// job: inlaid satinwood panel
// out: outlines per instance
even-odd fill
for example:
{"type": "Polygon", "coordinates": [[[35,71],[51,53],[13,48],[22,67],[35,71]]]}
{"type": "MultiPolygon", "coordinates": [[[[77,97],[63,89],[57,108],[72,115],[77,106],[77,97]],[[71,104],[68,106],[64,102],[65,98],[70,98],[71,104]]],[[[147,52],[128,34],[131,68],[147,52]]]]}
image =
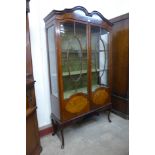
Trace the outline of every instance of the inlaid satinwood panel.
{"type": "Polygon", "coordinates": [[[83,95],[77,95],[73,96],[66,102],[66,106],[65,107],[66,111],[71,112],[69,113],[77,114],[81,112],[81,111],[87,107],[89,107],[89,102],[87,98],[87,97],[82,94],[83,95]]]}
{"type": "Polygon", "coordinates": [[[98,88],[93,92],[92,99],[94,104],[97,105],[102,105],[102,106],[107,103],[108,103],[110,96],[109,95],[109,91],[108,93],[107,89],[102,88],[98,88]]]}

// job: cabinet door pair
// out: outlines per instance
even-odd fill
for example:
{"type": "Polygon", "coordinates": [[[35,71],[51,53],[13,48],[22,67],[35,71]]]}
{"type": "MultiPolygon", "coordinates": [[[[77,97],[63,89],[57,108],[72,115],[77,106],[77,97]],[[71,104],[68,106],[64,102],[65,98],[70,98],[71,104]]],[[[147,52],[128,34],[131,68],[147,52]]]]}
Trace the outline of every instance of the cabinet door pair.
{"type": "Polygon", "coordinates": [[[82,113],[87,112],[91,109],[99,106],[103,106],[104,104],[108,103],[110,99],[109,94],[109,63],[108,59],[109,55],[109,32],[103,28],[98,26],[90,25],[73,21],[67,21],[63,22],[60,22],[57,29],[60,31],[56,35],[56,28],[53,26],[48,29],[48,35],[49,57],[51,89],[54,96],[62,98],[63,103],[63,109],[72,114],[82,113]],[[58,41],[60,46],[56,48],[58,41]]]}

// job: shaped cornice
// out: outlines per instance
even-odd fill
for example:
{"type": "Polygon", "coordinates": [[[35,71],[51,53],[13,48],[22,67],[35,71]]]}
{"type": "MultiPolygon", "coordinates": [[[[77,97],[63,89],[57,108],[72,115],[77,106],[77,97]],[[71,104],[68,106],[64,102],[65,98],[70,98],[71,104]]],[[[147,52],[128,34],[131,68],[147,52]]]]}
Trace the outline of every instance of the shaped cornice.
{"type": "Polygon", "coordinates": [[[46,21],[52,17],[52,16],[57,15],[61,15],[67,13],[71,13],[77,10],[80,10],[84,12],[86,16],[92,17],[94,15],[98,15],[102,20],[106,22],[110,25],[112,26],[113,24],[103,16],[100,12],[96,11],[92,11],[90,14],[87,10],[87,9],[81,6],[77,6],[75,7],[74,7],[70,9],[66,9],[59,11],[61,10],[54,10],[50,13],[44,18],[44,21],[46,21]]]}

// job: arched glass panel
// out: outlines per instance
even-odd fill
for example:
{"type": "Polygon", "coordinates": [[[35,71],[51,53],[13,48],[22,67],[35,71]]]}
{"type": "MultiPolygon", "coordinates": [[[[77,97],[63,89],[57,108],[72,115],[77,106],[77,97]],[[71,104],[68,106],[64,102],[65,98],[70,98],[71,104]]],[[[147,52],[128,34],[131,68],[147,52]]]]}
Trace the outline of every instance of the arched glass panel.
{"type": "Polygon", "coordinates": [[[60,24],[60,30],[62,55],[62,64],[63,78],[64,98],[68,98],[72,95],[79,92],[87,93],[87,55],[86,36],[86,26],[85,24],[69,22],[65,22],[60,24]]]}
{"type": "Polygon", "coordinates": [[[92,58],[92,91],[93,91],[97,88],[101,86],[108,86],[108,74],[109,70],[108,65],[108,50],[109,50],[108,46],[108,42],[109,32],[99,27],[91,26],[91,40],[92,58]]]}

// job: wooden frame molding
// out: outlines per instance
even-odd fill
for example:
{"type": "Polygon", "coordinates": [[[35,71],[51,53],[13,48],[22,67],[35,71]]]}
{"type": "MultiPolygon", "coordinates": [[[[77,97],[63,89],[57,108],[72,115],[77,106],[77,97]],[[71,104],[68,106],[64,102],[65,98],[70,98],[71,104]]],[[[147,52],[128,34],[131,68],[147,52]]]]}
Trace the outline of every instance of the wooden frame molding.
{"type": "Polygon", "coordinates": [[[128,19],[129,19],[129,13],[128,13],[121,15],[117,17],[110,19],[110,22],[114,24],[123,20],[128,19]]]}

